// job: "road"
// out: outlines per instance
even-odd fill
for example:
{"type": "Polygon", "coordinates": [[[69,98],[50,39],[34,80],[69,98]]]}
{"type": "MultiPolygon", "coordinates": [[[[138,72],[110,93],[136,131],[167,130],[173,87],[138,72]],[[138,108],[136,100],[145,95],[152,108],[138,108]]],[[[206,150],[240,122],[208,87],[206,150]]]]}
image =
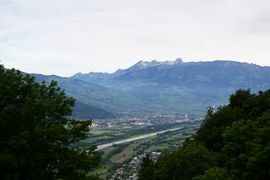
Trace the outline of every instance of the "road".
{"type": "Polygon", "coordinates": [[[165,130],[152,133],[142,135],[133,137],[126,139],[116,141],[109,143],[104,144],[97,146],[97,151],[104,149],[108,147],[110,147],[114,145],[122,144],[128,142],[136,141],[137,140],[146,138],[158,135],[158,134],[162,134],[167,132],[176,131],[184,128],[182,127],[178,127],[180,128],[173,128],[165,130]]]}

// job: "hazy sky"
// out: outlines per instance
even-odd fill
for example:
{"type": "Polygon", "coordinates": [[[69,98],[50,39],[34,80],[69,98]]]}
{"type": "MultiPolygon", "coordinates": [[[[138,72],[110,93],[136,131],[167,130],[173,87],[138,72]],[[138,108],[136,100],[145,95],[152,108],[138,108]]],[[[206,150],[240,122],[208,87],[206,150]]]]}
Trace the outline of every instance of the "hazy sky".
{"type": "Polygon", "coordinates": [[[120,68],[126,68],[140,60],[173,60],[180,57],[185,61],[191,61],[225,59],[250,62],[262,65],[270,65],[270,0],[0,0],[0,55],[1,63],[8,67],[15,67],[27,72],[35,72],[47,74],[56,74],[66,76],[79,72],[97,71],[112,72],[120,68]]]}

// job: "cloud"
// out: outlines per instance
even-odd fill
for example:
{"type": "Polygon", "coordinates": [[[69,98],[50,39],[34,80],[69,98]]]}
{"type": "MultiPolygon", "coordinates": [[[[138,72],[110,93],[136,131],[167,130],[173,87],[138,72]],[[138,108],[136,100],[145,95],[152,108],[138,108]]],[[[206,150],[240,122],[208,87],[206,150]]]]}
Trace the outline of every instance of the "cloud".
{"type": "Polygon", "coordinates": [[[148,59],[167,60],[181,57],[185,60],[240,59],[259,64],[268,65],[270,56],[267,49],[270,45],[269,17],[268,8],[270,4],[268,0],[165,0],[76,0],[26,0],[6,1],[0,0],[0,58],[5,58],[8,65],[33,72],[50,73],[64,75],[70,75],[80,71],[84,72],[93,71],[105,71],[112,72],[119,68],[126,68],[141,59],[148,59]]]}

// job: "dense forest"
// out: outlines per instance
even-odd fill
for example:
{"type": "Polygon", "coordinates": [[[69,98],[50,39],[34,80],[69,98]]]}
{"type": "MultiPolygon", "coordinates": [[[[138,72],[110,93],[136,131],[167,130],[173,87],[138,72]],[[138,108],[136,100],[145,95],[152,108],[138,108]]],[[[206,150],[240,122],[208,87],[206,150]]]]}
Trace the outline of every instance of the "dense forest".
{"type": "Polygon", "coordinates": [[[215,109],[209,109],[206,117],[201,126],[193,136],[185,141],[184,144],[175,151],[160,158],[155,164],[148,156],[143,160],[140,175],[141,180],[160,179],[203,180],[263,180],[270,179],[270,90],[256,94],[251,93],[250,90],[238,90],[236,93],[230,96],[230,100],[228,105],[215,109]]]}

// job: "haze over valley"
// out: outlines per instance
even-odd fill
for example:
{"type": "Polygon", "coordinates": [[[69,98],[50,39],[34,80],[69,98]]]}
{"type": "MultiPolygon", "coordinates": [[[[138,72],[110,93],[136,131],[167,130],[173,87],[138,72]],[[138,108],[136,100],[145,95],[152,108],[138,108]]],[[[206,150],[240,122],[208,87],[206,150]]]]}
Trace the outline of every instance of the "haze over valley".
{"type": "Polygon", "coordinates": [[[198,62],[185,62],[180,58],[173,61],[140,61],[127,69],[119,70],[113,73],[104,73],[92,72],[84,74],[78,73],[70,77],[49,76],[38,74],[32,74],[40,81],[47,81],[56,80],[61,88],[65,89],[68,95],[77,99],[73,116],[80,118],[107,118],[122,117],[127,115],[131,117],[141,117],[145,115],[163,115],[186,114],[198,116],[203,116],[209,106],[216,108],[219,106],[224,105],[228,102],[228,96],[238,89],[249,89],[253,92],[263,91],[270,88],[270,67],[234,61],[227,61],[223,60],[198,62]]]}

